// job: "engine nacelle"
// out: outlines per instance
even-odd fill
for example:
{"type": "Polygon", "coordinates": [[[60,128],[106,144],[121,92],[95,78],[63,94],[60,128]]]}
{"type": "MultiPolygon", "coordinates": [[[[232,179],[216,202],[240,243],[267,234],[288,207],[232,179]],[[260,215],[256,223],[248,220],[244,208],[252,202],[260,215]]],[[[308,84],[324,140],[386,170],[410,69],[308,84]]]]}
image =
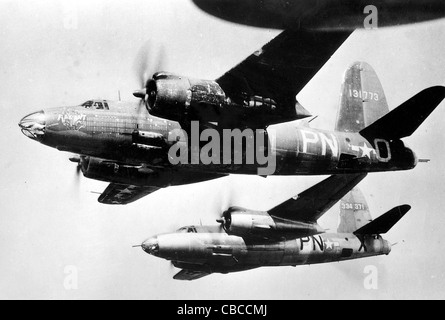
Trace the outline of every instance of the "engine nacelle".
{"type": "Polygon", "coordinates": [[[101,159],[90,157],[81,157],[80,163],[82,171],[85,177],[101,181],[135,185],[147,185],[154,173],[151,169],[136,166],[122,165],[101,159]]]}
{"type": "Polygon", "coordinates": [[[154,168],[143,166],[136,166],[121,164],[106,160],[92,157],[81,156],[80,159],[72,157],[71,161],[75,162],[79,162],[81,170],[85,177],[96,180],[121,184],[147,187],[150,186],[161,188],[172,186],[181,185],[185,183],[197,183],[222,177],[220,174],[204,173],[196,173],[192,175],[188,171],[183,171],[154,168]]]}
{"type": "Polygon", "coordinates": [[[226,95],[219,85],[214,81],[192,79],[176,76],[170,74],[158,73],[154,77],[148,84],[147,90],[150,113],[156,116],[173,121],[192,120],[199,120],[199,112],[205,112],[207,108],[214,109],[222,108],[226,103],[226,95]]]}
{"type": "Polygon", "coordinates": [[[222,221],[224,230],[229,234],[242,237],[249,236],[256,236],[270,238],[299,238],[319,234],[325,232],[317,223],[309,223],[287,220],[271,216],[266,212],[251,211],[239,208],[230,208],[228,211],[224,212],[222,221]]]}
{"type": "Polygon", "coordinates": [[[240,235],[240,236],[257,234],[260,230],[264,232],[276,229],[276,225],[274,221],[270,215],[258,212],[259,213],[244,211],[241,209],[232,209],[224,212],[224,228],[229,234],[240,235]]]}
{"type": "Polygon", "coordinates": [[[137,146],[147,147],[148,148],[161,149],[167,147],[168,145],[167,141],[161,133],[146,131],[135,130],[132,134],[132,136],[133,144],[137,146]]]}

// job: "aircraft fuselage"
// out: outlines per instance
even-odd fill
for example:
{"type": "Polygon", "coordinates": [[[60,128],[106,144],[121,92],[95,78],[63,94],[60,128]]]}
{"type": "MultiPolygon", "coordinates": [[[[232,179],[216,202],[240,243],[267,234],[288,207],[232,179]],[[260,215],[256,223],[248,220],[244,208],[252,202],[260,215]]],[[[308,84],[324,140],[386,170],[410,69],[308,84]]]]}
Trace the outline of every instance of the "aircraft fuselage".
{"type": "Polygon", "coordinates": [[[212,273],[226,273],[246,270],[260,267],[293,266],[325,263],[342,261],[389,254],[392,246],[380,236],[367,236],[360,239],[352,234],[333,234],[328,233],[297,239],[278,241],[256,240],[227,234],[223,232],[209,233],[176,233],[160,235],[145,241],[142,247],[149,254],[172,261],[176,267],[212,273]]]}
{"type": "MultiPolygon", "coordinates": [[[[139,111],[136,104],[110,103],[110,110],[101,110],[87,109],[81,106],[48,109],[24,118],[20,123],[23,132],[29,137],[56,149],[131,165],[142,165],[159,168],[174,168],[184,170],[223,173],[273,175],[313,175],[344,173],[393,171],[413,169],[417,163],[416,155],[400,141],[368,141],[358,133],[346,133],[313,129],[298,122],[285,123],[272,126],[267,129],[244,131],[239,135],[225,140],[225,129],[218,143],[204,136],[202,131],[191,132],[187,135],[178,123],[150,116],[142,107],[139,111]],[[181,144],[186,150],[186,156],[178,164],[173,161],[170,152],[172,146],[181,144]],[[226,159],[226,148],[229,142],[229,155],[226,159]],[[267,169],[264,174],[260,174],[259,168],[267,169]],[[192,148],[194,142],[199,148],[192,148]]],[[[179,148],[177,154],[183,150],[179,148]]]]}

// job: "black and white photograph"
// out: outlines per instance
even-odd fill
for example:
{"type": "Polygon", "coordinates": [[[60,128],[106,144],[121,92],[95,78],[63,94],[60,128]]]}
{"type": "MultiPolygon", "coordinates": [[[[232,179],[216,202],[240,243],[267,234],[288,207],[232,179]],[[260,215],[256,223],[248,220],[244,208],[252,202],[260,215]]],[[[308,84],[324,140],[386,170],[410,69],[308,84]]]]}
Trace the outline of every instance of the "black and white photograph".
{"type": "Polygon", "coordinates": [[[445,298],[445,258],[443,254],[445,227],[445,1],[439,0],[83,0],[0,0],[0,143],[1,149],[0,300],[173,300],[181,306],[169,309],[171,315],[217,318],[228,316],[274,316],[270,300],[441,300],[445,298]],[[203,301],[233,301],[211,306],[203,301]]]}

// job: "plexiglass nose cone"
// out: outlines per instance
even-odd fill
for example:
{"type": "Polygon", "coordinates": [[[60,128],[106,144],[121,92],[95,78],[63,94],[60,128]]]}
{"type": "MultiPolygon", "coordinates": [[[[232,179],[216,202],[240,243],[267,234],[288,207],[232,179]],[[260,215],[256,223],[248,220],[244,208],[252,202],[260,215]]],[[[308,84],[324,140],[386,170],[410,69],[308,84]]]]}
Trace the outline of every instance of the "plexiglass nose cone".
{"type": "Polygon", "coordinates": [[[44,111],[40,111],[31,114],[25,117],[19,122],[19,126],[23,134],[28,137],[32,139],[37,139],[43,137],[45,133],[45,128],[46,122],[45,115],[44,111]]]}
{"type": "Polygon", "coordinates": [[[151,255],[157,256],[159,252],[159,245],[157,237],[156,237],[146,240],[142,245],[142,249],[146,252],[151,255]]]}

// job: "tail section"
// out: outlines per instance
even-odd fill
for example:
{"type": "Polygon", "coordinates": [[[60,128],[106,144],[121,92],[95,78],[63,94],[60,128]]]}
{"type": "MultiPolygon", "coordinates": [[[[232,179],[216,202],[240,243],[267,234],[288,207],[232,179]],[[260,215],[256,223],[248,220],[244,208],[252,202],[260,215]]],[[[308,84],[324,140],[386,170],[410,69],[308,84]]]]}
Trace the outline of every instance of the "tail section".
{"type": "Polygon", "coordinates": [[[339,110],[337,118],[336,131],[345,132],[359,132],[379,119],[389,112],[387,101],[382,85],[374,69],[368,64],[364,62],[356,62],[346,71],[343,83],[339,110]]]}
{"type": "Polygon", "coordinates": [[[445,87],[439,86],[426,89],[415,96],[372,124],[360,131],[360,134],[372,143],[376,139],[397,140],[412,135],[426,119],[438,106],[445,98],[445,87]]]}
{"type": "Polygon", "coordinates": [[[353,233],[371,222],[372,218],[365,198],[361,191],[357,188],[354,188],[341,200],[340,205],[340,221],[338,229],[338,233],[353,233]]]}
{"type": "Polygon", "coordinates": [[[386,213],[370,223],[362,227],[353,233],[359,235],[372,235],[385,234],[412,208],[408,205],[404,205],[395,208],[386,213]]]}
{"type": "Polygon", "coordinates": [[[358,188],[354,188],[340,201],[340,221],[337,233],[352,233],[356,235],[371,235],[386,234],[412,207],[408,205],[397,206],[375,220],[372,219],[368,205],[362,192],[358,188]]]}
{"type": "Polygon", "coordinates": [[[445,87],[439,86],[429,88],[421,92],[397,108],[389,112],[387,101],[383,88],[374,69],[365,62],[356,62],[347,69],[342,86],[342,91],[339,111],[337,116],[336,131],[345,132],[358,132],[369,141],[373,142],[377,139],[384,139],[388,141],[400,139],[412,135],[418,128],[445,98],[445,87]]]}

